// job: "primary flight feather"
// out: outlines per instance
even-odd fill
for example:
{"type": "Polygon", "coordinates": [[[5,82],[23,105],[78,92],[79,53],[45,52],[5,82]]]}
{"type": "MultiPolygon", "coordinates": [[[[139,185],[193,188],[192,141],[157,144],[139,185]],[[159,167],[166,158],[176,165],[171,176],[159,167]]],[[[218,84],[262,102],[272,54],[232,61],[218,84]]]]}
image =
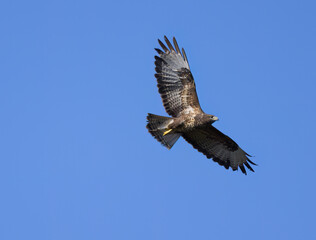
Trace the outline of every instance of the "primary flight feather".
{"type": "Polygon", "coordinates": [[[235,171],[239,168],[244,174],[247,174],[245,167],[254,172],[250,164],[257,165],[248,159],[249,155],[245,152],[230,138],[211,125],[219,119],[216,116],[204,113],[200,106],[196,91],[195,83],[189,65],[185,51],[180,49],[175,38],[173,38],[174,47],[165,35],[164,39],[167,46],[159,40],[158,41],[163,50],[155,49],[160,56],[155,56],[155,60],[157,85],[166,111],[171,117],[165,117],[152,114],[148,114],[147,119],[148,123],[146,127],[151,135],[170,150],[180,136],[181,136],[195,148],[204,154],[207,158],[211,158],[227,169],[230,167],[235,171]]]}

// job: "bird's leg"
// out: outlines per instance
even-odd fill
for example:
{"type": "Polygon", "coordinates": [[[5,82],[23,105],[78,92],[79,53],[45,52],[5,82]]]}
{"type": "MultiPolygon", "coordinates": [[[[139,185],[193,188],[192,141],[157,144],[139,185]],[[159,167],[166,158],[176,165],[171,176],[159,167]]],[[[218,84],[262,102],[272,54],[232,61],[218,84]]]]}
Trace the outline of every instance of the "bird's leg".
{"type": "Polygon", "coordinates": [[[173,129],[169,129],[167,130],[163,133],[163,137],[164,136],[171,132],[172,130],[173,129]]]}

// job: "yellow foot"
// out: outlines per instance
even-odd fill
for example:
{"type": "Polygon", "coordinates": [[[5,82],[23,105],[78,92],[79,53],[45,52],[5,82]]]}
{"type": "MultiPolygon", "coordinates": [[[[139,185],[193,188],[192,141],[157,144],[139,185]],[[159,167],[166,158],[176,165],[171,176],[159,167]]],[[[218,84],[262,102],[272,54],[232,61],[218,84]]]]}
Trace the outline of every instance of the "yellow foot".
{"type": "Polygon", "coordinates": [[[172,129],[168,129],[170,130],[166,130],[163,134],[163,136],[164,136],[172,131],[172,129]]]}

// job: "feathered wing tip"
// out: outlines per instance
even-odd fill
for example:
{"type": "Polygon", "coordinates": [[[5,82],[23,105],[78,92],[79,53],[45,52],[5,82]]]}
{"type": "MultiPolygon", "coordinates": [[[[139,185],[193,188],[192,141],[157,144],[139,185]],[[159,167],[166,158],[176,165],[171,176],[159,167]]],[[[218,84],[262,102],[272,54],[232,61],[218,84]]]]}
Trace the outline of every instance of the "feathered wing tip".
{"type": "Polygon", "coordinates": [[[241,170],[243,174],[247,175],[247,172],[245,166],[250,170],[250,171],[255,172],[249,163],[254,164],[252,165],[257,165],[247,158],[247,160],[243,163],[237,166],[238,167],[233,167],[231,166],[229,161],[221,161],[220,159],[212,157],[214,161],[216,161],[219,165],[223,166],[227,169],[229,169],[230,166],[233,171],[237,171],[239,169],[241,170]]]}
{"type": "Polygon", "coordinates": [[[161,47],[165,52],[165,53],[169,53],[170,52],[168,48],[159,40],[161,39],[158,39],[158,42],[161,47]]]}
{"type": "Polygon", "coordinates": [[[246,175],[247,175],[246,168],[245,170],[244,164],[247,168],[248,169],[253,172],[255,172],[251,166],[250,164],[257,166],[257,164],[253,162],[249,159],[249,157],[253,157],[247,153],[246,152],[242,150],[245,156],[246,160],[244,163],[238,166],[242,172],[246,175]]]}
{"type": "Polygon", "coordinates": [[[189,66],[189,63],[185,52],[184,48],[182,48],[182,52],[184,59],[187,63],[189,66]]]}
{"type": "Polygon", "coordinates": [[[181,51],[180,50],[177,42],[174,36],[173,38],[173,42],[176,49],[176,52],[181,55],[181,51]]]}
{"type": "Polygon", "coordinates": [[[159,55],[162,55],[164,53],[169,54],[170,52],[172,53],[174,52],[180,55],[187,63],[189,65],[187,57],[184,49],[182,47],[182,52],[181,52],[175,37],[173,37],[173,41],[174,47],[173,46],[169,40],[165,35],[164,38],[164,39],[168,47],[159,39],[158,40],[159,44],[164,51],[164,52],[159,49],[155,48],[159,55]]]}
{"type": "Polygon", "coordinates": [[[251,166],[250,164],[257,166],[257,164],[256,164],[250,160],[247,156],[252,157],[249,154],[245,153],[246,157],[246,161],[242,164],[238,166],[241,171],[246,175],[247,175],[246,168],[245,170],[244,164],[250,171],[255,172],[251,166]]]}
{"type": "Polygon", "coordinates": [[[164,39],[168,46],[171,51],[171,52],[175,52],[175,50],[170,42],[166,36],[164,36],[164,39]]]}
{"type": "Polygon", "coordinates": [[[188,66],[189,64],[184,48],[182,48],[182,54],[181,52],[175,37],[173,37],[173,42],[175,46],[177,54],[178,53],[181,57],[182,55],[182,58],[187,62],[188,66]]]}
{"type": "Polygon", "coordinates": [[[173,145],[174,145],[181,135],[182,134],[177,133],[173,133],[171,132],[164,136],[165,135],[163,135],[167,126],[172,119],[172,118],[160,116],[152,114],[149,113],[147,117],[147,122],[148,122],[146,127],[151,135],[164,146],[168,148],[169,149],[171,149],[173,145]]]}
{"type": "Polygon", "coordinates": [[[155,49],[159,55],[162,55],[163,53],[163,51],[159,50],[161,49],[156,48],[155,49]]]}
{"type": "MultiPolygon", "coordinates": [[[[248,158],[247,157],[247,161],[256,166],[257,166],[259,165],[253,162],[248,158]]],[[[251,157],[253,156],[251,156],[247,154],[247,156],[251,157]]]]}

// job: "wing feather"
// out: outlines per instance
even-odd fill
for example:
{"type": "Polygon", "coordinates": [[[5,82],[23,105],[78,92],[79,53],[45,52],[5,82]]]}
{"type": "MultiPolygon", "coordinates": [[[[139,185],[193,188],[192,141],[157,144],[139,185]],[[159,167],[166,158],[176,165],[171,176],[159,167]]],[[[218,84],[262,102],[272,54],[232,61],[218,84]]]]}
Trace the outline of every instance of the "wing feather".
{"type": "Polygon", "coordinates": [[[159,40],[158,41],[161,47],[164,51],[157,49],[159,56],[155,56],[155,67],[156,72],[155,76],[157,80],[159,92],[161,95],[162,101],[167,113],[173,117],[178,117],[182,112],[189,111],[193,111],[197,114],[202,112],[197,95],[194,79],[190,70],[186,55],[182,48],[183,57],[175,38],[173,38],[174,48],[166,36],[164,38],[166,43],[169,48],[159,40]]]}
{"type": "Polygon", "coordinates": [[[168,48],[158,39],[158,41],[160,45],[166,53],[169,53],[170,52],[168,48]]]}
{"type": "Polygon", "coordinates": [[[247,173],[244,166],[246,166],[249,170],[254,172],[253,168],[249,164],[257,165],[248,159],[249,155],[245,152],[230,138],[221,132],[211,125],[202,125],[204,126],[198,127],[191,131],[183,134],[183,138],[199,151],[203,153],[208,158],[212,158],[216,162],[228,169],[230,166],[234,171],[240,169],[244,174],[248,174],[247,173]]]}
{"type": "Polygon", "coordinates": [[[184,58],[184,59],[187,63],[189,67],[189,65],[188,61],[184,48],[182,48],[182,54],[184,58]]]}
{"type": "Polygon", "coordinates": [[[172,45],[166,36],[164,36],[164,39],[168,46],[171,51],[171,52],[175,52],[175,51],[172,45]]]}
{"type": "Polygon", "coordinates": [[[181,54],[181,52],[179,48],[178,44],[174,36],[173,38],[173,42],[176,49],[176,52],[179,54],[181,54]]]}
{"type": "Polygon", "coordinates": [[[163,54],[163,51],[161,49],[155,48],[155,49],[159,55],[163,54]]]}

